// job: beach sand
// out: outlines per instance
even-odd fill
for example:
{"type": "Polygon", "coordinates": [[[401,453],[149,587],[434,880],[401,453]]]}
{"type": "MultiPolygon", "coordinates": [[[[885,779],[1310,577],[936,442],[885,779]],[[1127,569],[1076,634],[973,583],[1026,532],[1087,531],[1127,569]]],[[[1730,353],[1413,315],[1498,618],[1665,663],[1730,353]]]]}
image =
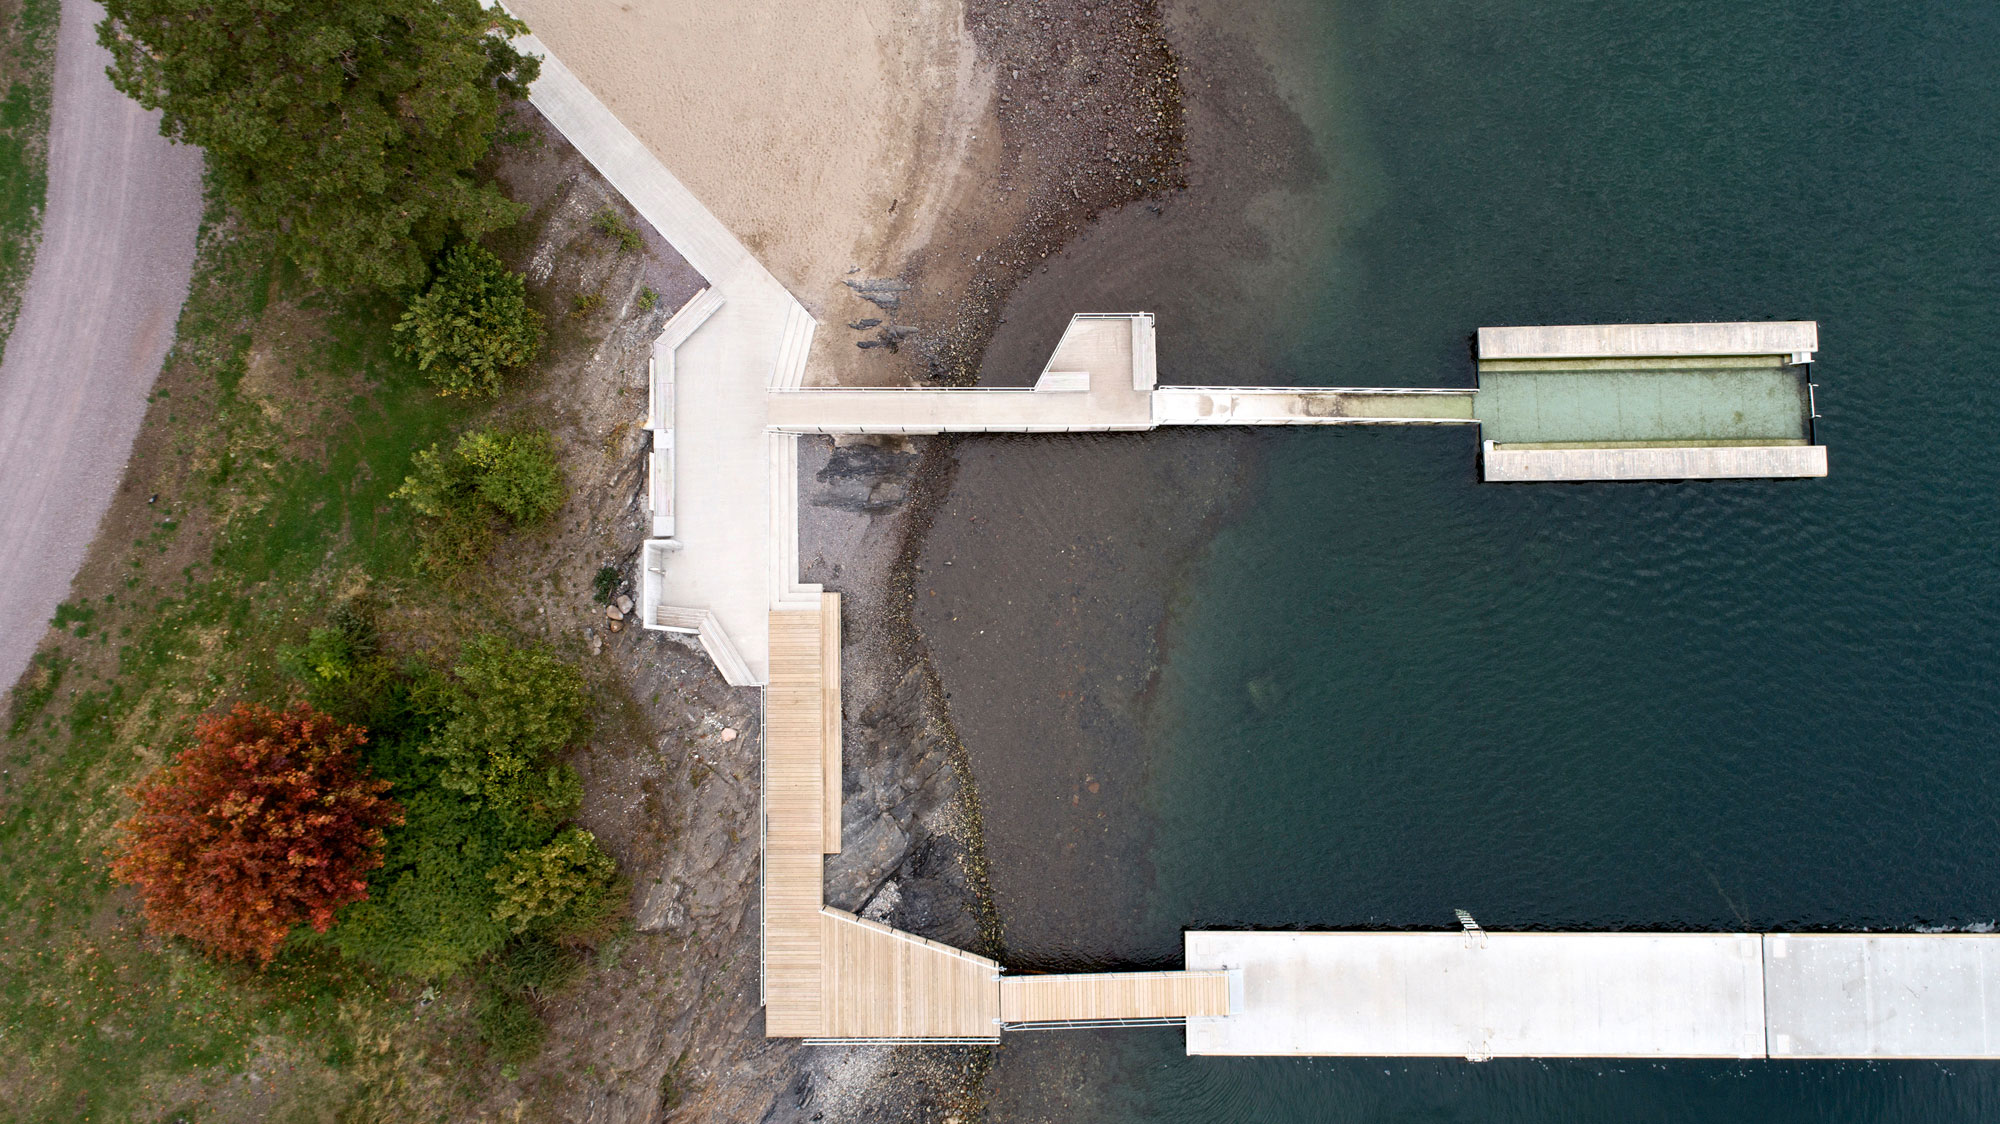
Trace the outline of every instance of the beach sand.
{"type": "Polygon", "coordinates": [[[866,349],[857,349],[841,323],[875,314],[843,281],[899,275],[909,257],[927,245],[964,173],[993,156],[976,148],[991,110],[991,67],[980,67],[957,0],[907,0],[891,5],[858,0],[735,0],[722,4],[615,3],[610,0],[515,0],[510,7],[759,258],[822,323],[808,371],[814,382],[867,383],[899,380],[866,349]]]}

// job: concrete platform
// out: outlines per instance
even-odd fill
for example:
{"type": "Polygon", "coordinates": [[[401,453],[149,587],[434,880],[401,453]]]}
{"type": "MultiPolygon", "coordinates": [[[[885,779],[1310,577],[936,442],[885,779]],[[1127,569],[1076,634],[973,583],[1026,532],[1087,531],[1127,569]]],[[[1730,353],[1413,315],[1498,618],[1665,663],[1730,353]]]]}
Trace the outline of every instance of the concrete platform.
{"type": "Polygon", "coordinates": [[[1826,447],[1811,445],[1776,446],[1517,449],[1486,442],[1482,458],[1483,479],[1488,482],[1546,482],[1816,478],[1828,475],[1826,447]]]}
{"type": "Polygon", "coordinates": [[[1240,971],[1243,997],[1229,1017],[1187,1019],[1188,1054],[1275,1055],[1518,1057],[1762,1057],[1766,1051],[1761,939],[1755,934],[1376,933],[1190,932],[1185,935],[1187,969],[1240,971]]]}
{"type": "Polygon", "coordinates": [[[2000,1058],[2000,936],[1985,934],[1855,934],[1809,935],[1770,934],[1763,938],[1770,1056],[1774,1058],[2000,1058]]]}
{"type": "Polygon", "coordinates": [[[1481,327],[1478,331],[1478,359],[1485,360],[1560,358],[1691,356],[1806,355],[1817,351],[1817,323],[1812,321],[1733,322],[1481,327]]]}

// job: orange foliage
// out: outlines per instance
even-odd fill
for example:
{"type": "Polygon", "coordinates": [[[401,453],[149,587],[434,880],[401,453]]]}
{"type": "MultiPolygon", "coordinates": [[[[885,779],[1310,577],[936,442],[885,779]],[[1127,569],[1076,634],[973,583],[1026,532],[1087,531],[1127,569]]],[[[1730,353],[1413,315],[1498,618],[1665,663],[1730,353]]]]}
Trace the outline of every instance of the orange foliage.
{"type": "Polygon", "coordinates": [[[339,907],[368,897],[363,875],[381,865],[383,828],[404,822],[399,804],[383,795],[389,783],[372,779],[354,756],[366,733],[301,704],[281,713],[256,704],[240,704],[229,714],[203,718],[196,724],[196,743],[131,790],[139,810],[121,825],[127,841],[111,863],[114,877],[138,886],[148,923],[157,930],[186,937],[222,956],[268,963],[292,926],[303,922],[325,932],[339,907]]]}

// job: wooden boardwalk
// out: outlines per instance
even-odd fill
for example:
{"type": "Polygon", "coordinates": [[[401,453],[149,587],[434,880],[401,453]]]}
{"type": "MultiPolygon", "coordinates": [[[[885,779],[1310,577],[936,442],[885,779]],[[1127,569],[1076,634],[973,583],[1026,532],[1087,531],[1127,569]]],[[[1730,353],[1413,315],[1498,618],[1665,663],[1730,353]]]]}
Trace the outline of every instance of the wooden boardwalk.
{"type": "Polygon", "coordinates": [[[821,1033],[822,926],[821,921],[824,831],[824,739],[823,610],[770,612],[770,676],[765,698],[763,897],[764,977],[767,1034],[774,1036],[809,1036],[821,1033]]]}
{"type": "Polygon", "coordinates": [[[819,1036],[837,1038],[998,1039],[1001,1027],[1000,966],[994,961],[828,907],[821,912],[824,961],[820,994],[825,1007],[819,1036]]]}
{"type": "MultiPolygon", "coordinates": [[[[764,717],[763,976],[767,1036],[850,1040],[994,1041],[1002,1030],[1003,972],[998,962],[824,906],[823,857],[840,850],[841,732],[839,594],[822,593],[815,607],[769,612],[770,675],[764,717]]],[[[1229,988],[1222,973],[1142,973],[1093,977],[1062,976],[1009,978],[1009,994],[1027,1022],[1095,1021],[1227,1013],[1229,988]]]]}
{"type": "Polygon", "coordinates": [[[1007,976],[1000,981],[1000,1015],[1005,1024],[1084,1022],[1151,1021],[1200,1016],[1225,1016],[1230,1012],[1229,977],[1225,971],[1165,971],[1161,972],[1007,976]]]}

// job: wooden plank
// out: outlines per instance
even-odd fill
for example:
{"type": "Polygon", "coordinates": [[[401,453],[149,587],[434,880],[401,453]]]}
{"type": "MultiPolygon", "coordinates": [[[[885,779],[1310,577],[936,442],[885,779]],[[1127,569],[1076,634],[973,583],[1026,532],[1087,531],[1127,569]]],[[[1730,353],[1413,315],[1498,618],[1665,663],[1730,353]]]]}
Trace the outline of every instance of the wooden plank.
{"type": "Polygon", "coordinates": [[[818,1034],[821,1024],[821,933],[823,809],[823,675],[822,614],[817,611],[782,611],[769,613],[770,678],[765,697],[764,971],[767,1035],[781,1038],[818,1034]]]}
{"type": "Polygon", "coordinates": [[[1654,356],[1790,355],[1817,351],[1817,322],[1739,322],[1483,327],[1478,330],[1478,351],[1480,360],[1654,356]]]}
{"type": "Polygon", "coordinates": [[[999,966],[996,962],[827,907],[820,912],[825,963],[821,987],[826,1009],[821,1036],[856,1038],[998,1038],[1000,1010],[999,966]]]}
{"type": "Polygon", "coordinates": [[[1229,983],[1226,971],[1166,972],[1011,976],[1002,978],[1000,992],[1003,1021],[1009,1024],[1023,1023],[1178,1018],[1193,1016],[1220,1016],[1229,1014],[1229,983]]]}
{"type": "Polygon", "coordinates": [[[821,600],[822,686],[822,723],[823,853],[836,855],[841,849],[841,807],[843,795],[841,653],[841,596],[834,592],[824,592],[821,600]]]}

